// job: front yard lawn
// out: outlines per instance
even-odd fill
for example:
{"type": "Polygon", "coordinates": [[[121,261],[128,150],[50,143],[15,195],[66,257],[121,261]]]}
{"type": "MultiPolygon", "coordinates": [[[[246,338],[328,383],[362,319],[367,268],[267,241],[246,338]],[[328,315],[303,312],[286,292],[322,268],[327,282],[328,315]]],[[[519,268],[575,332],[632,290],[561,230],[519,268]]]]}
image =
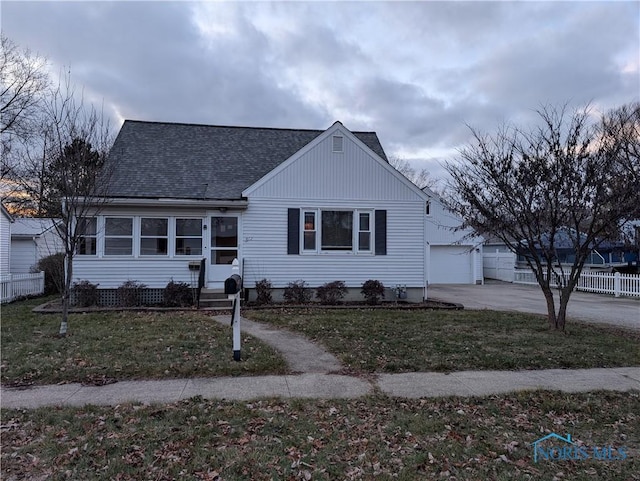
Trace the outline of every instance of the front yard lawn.
{"type": "Polygon", "coordinates": [[[98,384],[125,379],[169,378],[286,373],[286,362],[276,351],[251,336],[243,336],[243,362],[234,362],[232,358],[231,332],[200,312],[107,312],[70,315],[69,333],[65,339],[57,336],[61,315],[35,314],[30,310],[44,301],[36,299],[2,306],[1,342],[2,346],[2,365],[1,382],[6,385],[48,384],[63,382],[82,382],[98,384]]]}
{"type": "Polygon", "coordinates": [[[276,309],[248,311],[243,314],[249,318],[299,332],[322,344],[342,361],[353,372],[457,371],[464,370],[501,370],[635,366],[640,364],[640,333],[575,323],[569,325],[565,334],[549,330],[545,318],[538,315],[495,311],[391,310],[355,309],[315,310],[276,309]]]}
{"type": "MultiPolygon", "coordinates": [[[[52,408],[3,411],[1,464],[3,480],[33,479],[132,480],[148,479],[161,480],[179,479],[202,480],[352,480],[406,480],[429,479],[482,480],[563,479],[580,480],[603,479],[640,480],[640,392],[599,392],[576,394],[541,391],[479,398],[455,398],[404,400],[384,397],[368,397],[355,400],[265,400],[250,402],[219,402],[194,398],[170,405],[121,405],[116,407],[52,408]],[[587,459],[534,460],[533,442],[552,432],[565,436],[569,432],[573,441],[591,456],[587,459]],[[604,460],[593,459],[594,448],[608,449],[604,460]]],[[[548,451],[556,442],[543,445],[548,451]]]]}

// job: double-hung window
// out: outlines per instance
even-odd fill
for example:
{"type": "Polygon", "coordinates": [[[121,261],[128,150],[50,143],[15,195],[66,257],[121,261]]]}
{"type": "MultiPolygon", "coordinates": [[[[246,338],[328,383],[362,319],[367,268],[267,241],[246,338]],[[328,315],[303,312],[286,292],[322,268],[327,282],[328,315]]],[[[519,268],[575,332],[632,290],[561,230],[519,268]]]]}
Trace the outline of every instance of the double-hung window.
{"type": "Polygon", "coordinates": [[[88,217],[86,218],[79,218],[77,228],[80,235],[76,248],[76,253],[79,255],[96,255],[97,251],[97,217],[88,217]]]}
{"type": "Polygon", "coordinates": [[[140,255],[159,255],[166,256],[168,253],[168,218],[143,218],[140,219],[140,255]]]}
{"type": "Polygon", "coordinates": [[[303,229],[303,250],[308,251],[316,251],[316,235],[317,231],[316,218],[316,211],[304,211],[303,218],[304,222],[303,229]]]}
{"type": "Polygon", "coordinates": [[[371,212],[359,212],[358,217],[358,250],[364,252],[371,252],[371,212]]]}
{"type": "Polygon", "coordinates": [[[125,255],[129,256],[133,254],[133,218],[105,217],[104,255],[125,255]]]}
{"type": "Polygon", "coordinates": [[[176,218],[175,235],[175,255],[193,255],[202,256],[202,219],[176,218]]]}

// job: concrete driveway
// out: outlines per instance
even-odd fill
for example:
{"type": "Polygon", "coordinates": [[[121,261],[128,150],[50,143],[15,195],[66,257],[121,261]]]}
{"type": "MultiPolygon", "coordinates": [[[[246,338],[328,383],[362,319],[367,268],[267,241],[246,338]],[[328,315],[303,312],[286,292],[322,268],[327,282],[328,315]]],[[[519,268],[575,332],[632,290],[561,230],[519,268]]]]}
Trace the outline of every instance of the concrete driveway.
{"type": "MultiPolygon", "coordinates": [[[[486,309],[504,311],[515,311],[532,313],[547,314],[546,304],[540,287],[496,281],[489,281],[482,285],[450,285],[438,284],[430,285],[427,292],[428,298],[463,304],[466,309],[486,309]]],[[[568,315],[569,319],[608,324],[640,330],[640,298],[617,298],[611,296],[581,292],[574,292],[570,299],[568,307],[568,315]]]]}

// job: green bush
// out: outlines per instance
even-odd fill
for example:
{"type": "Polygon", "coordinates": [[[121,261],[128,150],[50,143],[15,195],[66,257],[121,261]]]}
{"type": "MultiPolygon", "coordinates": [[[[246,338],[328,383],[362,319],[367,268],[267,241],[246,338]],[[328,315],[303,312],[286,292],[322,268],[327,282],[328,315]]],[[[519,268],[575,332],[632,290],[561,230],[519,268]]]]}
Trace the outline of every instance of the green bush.
{"type": "Polygon", "coordinates": [[[272,294],[272,283],[267,279],[265,278],[256,282],[256,303],[260,305],[267,305],[273,303],[272,294]]]}
{"type": "Polygon", "coordinates": [[[290,283],[285,288],[283,293],[283,297],[286,302],[297,304],[305,304],[311,301],[312,295],[312,291],[307,287],[307,283],[302,280],[298,280],[290,283]]]}
{"type": "Polygon", "coordinates": [[[167,307],[186,307],[194,305],[194,299],[193,290],[188,283],[182,282],[176,282],[171,280],[164,289],[163,293],[164,305],[167,307]]]}
{"type": "Polygon", "coordinates": [[[31,269],[34,272],[44,272],[45,280],[45,288],[44,293],[45,295],[58,294],[62,292],[64,287],[64,253],[57,253],[45,257],[39,260],[35,267],[31,269]]]}
{"type": "Polygon", "coordinates": [[[75,300],[74,305],[81,307],[86,307],[98,305],[99,301],[98,284],[94,284],[87,280],[81,280],[73,283],[72,288],[75,300]]]}
{"type": "Polygon", "coordinates": [[[123,307],[133,307],[141,305],[141,296],[142,292],[147,286],[134,280],[128,280],[117,288],[117,292],[118,306],[123,307]]]}
{"type": "Polygon", "coordinates": [[[368,304],[375,305],[379,303],[380,299],[385,297],[385,288],[381,281],[369,279],[362,284],[362,288],[361,292],[365,298],[368,304]]]}
{"type": "Polygon", "coordinates": [[[335,281],[326,283],[316,289],[316,298],[318,298],[321,304],[332,305],[338,304],[344,297],[348,290],[344,282],[342,281],[335,281]]]}

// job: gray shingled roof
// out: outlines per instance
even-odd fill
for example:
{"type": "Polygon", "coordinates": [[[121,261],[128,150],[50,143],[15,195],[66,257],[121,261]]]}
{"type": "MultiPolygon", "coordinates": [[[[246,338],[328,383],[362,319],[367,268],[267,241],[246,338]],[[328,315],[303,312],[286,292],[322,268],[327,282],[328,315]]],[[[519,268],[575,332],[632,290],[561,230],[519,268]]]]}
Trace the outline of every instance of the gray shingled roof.
{"type": "MultiPolygon", "coordinates": [[[[323,132],[319,130],[304,130],[265,128],[213,126],[203,125],[136,121],[126,120],[123,125],[110,152],[109,161],[113,165],[108,196],[115,197],[200,199],[239,199],[243,190],[257,181],[323,132]]],[[[357,137],[383,159],[387,159],[375,132],[353,132],[357,137]]]]}

